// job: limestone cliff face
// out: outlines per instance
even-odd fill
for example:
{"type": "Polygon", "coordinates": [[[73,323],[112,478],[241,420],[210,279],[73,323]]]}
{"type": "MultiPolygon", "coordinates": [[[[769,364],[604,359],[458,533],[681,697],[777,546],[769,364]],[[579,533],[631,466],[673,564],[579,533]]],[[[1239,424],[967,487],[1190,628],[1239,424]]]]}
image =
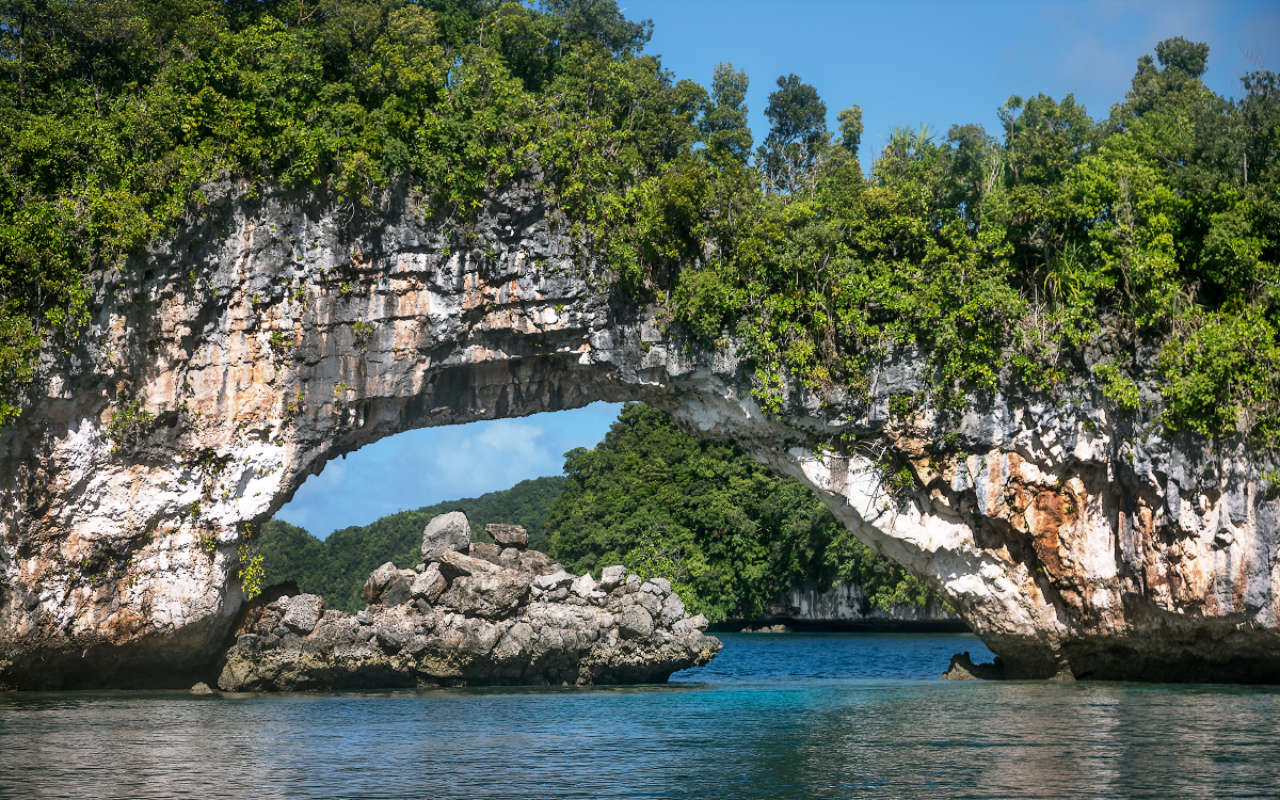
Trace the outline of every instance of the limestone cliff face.
{"type": "Polygon", "coordinates": [[[0,686],[178,683],[215,657],[241,604],[238,545],[330,458],[406,429],[576,407],[597,400],[639,399],[666,409],[691,432],[733,440],[766,464],[809,483],[860,539],[930,580],[1015,674],[1275,680],[1280,671],[1280,503],[1258,477],[1261,467],[1241,445],[1227,450],[1160,436],[1155,425],[1109,418],[1087,384],[1065,389],[1056,403],[1011,392],[974,400],[957,422],[928,409],[890,416],[890,398],[923,388],[918,361],[908,354],[876,370],[869,399],[794,392],[780,420],[764,414],[750,396],[750,371],[731,349],[695,353],[664,339],[653,310],[610,299],[600,267],[573,247],[564,224],[529,190],[500,195],[466,227],[432,219],[410,201],[391,202],[359,222],[350,211],[283,194],[254,202],[223,199],[128,269],[95,276],[98,311],[83,345],[46,354],[44,390],[20,420],[0,433],[0,686]],[[909,465],[916,486],[889,491],[883,464],[909,465]],[[829,446],[836,434],[855,434],[858,445],[842,450],[829,446]]]}
{"type": "Polygon", "coordinates": [[[765,608],[765,621],[818,626],[833,629],[869,629],[932,630],[954,627],[963,630],[963,623],[959,616],[939,602],[932,601],[923,606],[893,605],[886,609],[878,608],[873,605],[860,584],[836,584],[823,588],[813,584],[793,587],[782,593],[765,608]]]}

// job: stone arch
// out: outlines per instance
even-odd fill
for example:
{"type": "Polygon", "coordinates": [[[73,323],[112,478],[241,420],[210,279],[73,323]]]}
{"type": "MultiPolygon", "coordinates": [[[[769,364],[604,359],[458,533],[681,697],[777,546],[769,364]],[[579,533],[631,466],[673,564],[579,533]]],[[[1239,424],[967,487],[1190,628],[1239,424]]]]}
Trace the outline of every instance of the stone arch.
{"type": "Polygon", "coordinates": [[[694,353],[664,337],[654,309],[617,300],[599,266],[574,246],[563,223],[531,188],[502,192],[466,226],[437,220],[406,198],[388,203],[353,228],[349,211],[285,193],[250,202],[226,196],[127,269],[94,275],[98,311],[89,334],[73,352],[47,354],[47,386],[18,424],[0,433],[0,573],[0,685],[27,686],[62,677],[73,683],[115,683],[154,672],[191,670],[211,659],[242,600],[235,577],[246,527],[268,517],[329,459],[405,429],[577,407],[596,400],[641,400],[666,410],[690,432],[732,440],[761,461],[810,485],[859,538],[933,583],[1016,675],[1131,676],[1143,632],[1174,629],[1173,662],[1190,675],[1206,662],[1192,643],[1208,630],[1247,677],[1279,662],[1276,574],[1256,542],[1274,540],[1276,509],[1261,499],[1242,454],[1150,449],[1147,473],[1118,457],[1129,441],[1080,393],[1077,413],[1001,394],[971,406],[944,447],[940,416],[928,410],[891,415],[891,399],[923,388],[920,362],[908,355],[876,367],[867,399],[796,390],[783,417],[767,416],[752,399],[750,373],[732,348],[694,353]],[[1215,473],[1215,485],[1180,494],[1167,468],[1177,460],[1215,473]],[[909,468],[914,484],[889,498],[883,480],[887,464],[909,468]],[[1160,546],[1171,527],[1199,536],[1193,545],[1160,546]],[[1240,546],[1214,549],[1214,530],[1239,537],[1240,546]],[[1183,557],[1201,552],[1214,569],[1187,569],[1183,557]],[[874,447],[831,448],[837,433],[874,447]]]}

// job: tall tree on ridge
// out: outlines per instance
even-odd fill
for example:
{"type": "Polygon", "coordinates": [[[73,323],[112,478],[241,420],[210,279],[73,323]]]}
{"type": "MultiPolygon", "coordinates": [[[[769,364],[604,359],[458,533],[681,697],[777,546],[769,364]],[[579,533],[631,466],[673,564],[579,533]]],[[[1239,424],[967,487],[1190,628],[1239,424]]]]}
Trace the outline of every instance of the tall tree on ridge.
{"type": "Polygon", "coordinates": [[[840,128],[840,144],[847,150],[851,157],[857,158],[864,126],[862,119],[862,111],[859,105],[854,105],[839,112],[838,117],[840,128]]]}
{"type": "Polygon", "coordinates": [[[764,174],[767,190],[788,194],[795,194],[811,186],[811,178],[815,168],[829,142],[826,120],[827,109],[815,87],[803,82],[797,74],[778,77],[778,90],[770,95],[766,113],[771,125],[770,131],[757,155],[759,164],[764,174]]]}
{"type": "Polygon", "coordinates": [[[750,153],[753,142],[753,137],[748,124],[748,109],[744,101],[750,80],[745,72],[735,70],[731,63],[722,63],[715,66],[710,97],[699,125],[702,138],[706,145],[708,158],[718,166],[723,166],[731,159],[738,163],[745,163],[750,153]]]}

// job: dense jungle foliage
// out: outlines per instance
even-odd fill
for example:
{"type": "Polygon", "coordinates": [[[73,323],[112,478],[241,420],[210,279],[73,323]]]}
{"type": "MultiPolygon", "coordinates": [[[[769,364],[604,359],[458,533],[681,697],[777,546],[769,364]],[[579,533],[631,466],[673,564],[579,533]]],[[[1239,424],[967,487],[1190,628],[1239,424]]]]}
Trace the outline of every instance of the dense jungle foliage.
{"type": "Polygon", "coordinates": [[[546,477],[520,483],[510,489],[390,515],[368,525],[343,528],[322,541],[301,528],[274,519],[264,525],[253,549],[264,557],[265,585],[293,579],[303,591],[322,594],[330,606],[352,611],[365,607],[359,591],[371,570],[389,560],[404,568],[417,562],[423,527],[432,516],[459,508],[469,515],[475,540],[486,541],[483,523],[510,522],[526,526],[532,547],[550,553],[577,574],[621,563],[646,576],[668,577],[693,613],[704,612],[711,621],[761,617],[767,603],[789,587],[813,584],[825,587],[836,581],[860,584],[874,607],[922,606],[932,598],[924,584],[853,538],[807,487],[772,474],[731,445],[695,439],[677,429],[666,414],[639,404],[628,404],[598,447],[567,452],[564,477],[546,477]]]}
{"type": "Polygon", "coordinates": [[[618,292],[664,303],[674,333],[708,344],[738,339],[757,365],[758,395],[767,408],[780,410],[786,385],[863,387],[867,365],[898,347],[920,348],[935,367],[930,400],[945,407],[995,386],[1006,364],[1029,387],[1051,391],[1075,375],[1094,380],[1118,413],[1158,410],[1167,427],[1213,437],[1241,434],[1270,449],[1280,441],[1280,82],[1271,71],[1245,75],[1238,98],[1223,98],[1203,86],[1208,46],[1176,37],[1139,59],[1129,93],[1096,121],[1071,97],[1013,97],[1000,109],[1001,131],[957,124],[944,134],[899,129],[865,176],[856,160],[862,129],[860,109],[850,105],[829,132],[824,101],[795,74],[779,78],[766,110],[772,128],[758,149],[746,124],[746,75],[722,64],[708,88],[675,79],[643,49],[650,28],[624,19],[613,0],[545,0],[530,5],[489,0],[6,0],[0,15],[0,417],[12,418],[37,374],[40,347],[72,343],[90,313],[85,273],[118,263],[200,210],[215,179],[311,187],[360,214],[399,179],[424,194],[432,210],[465,228],[467,218],[497,186],[533,175],[571,220],[579,242],[613,267],[618,292]],[[1101,361],[1082,356],[1101,339],[1101,361]]]}
{"type": "Polygon", "coordinates": [[[322,541],[301,528],[276,519],[266,522],[252,544],[254,553],[263,556],[264,586],[292,580],[304,591],[323,595],[329,606],[353,612],[365,607],[360,591],[369,574],[378,566],[390,560],[403,568],[419,563],[423,528],[433,516],[460,509],[468,515],[474,541],[492,541],[484,531],[484,524],[496,522],[522,524],[530,533],[530,547],[546,551],[545,520],[549,509],[563,489],[564,477],[544,477],[520,482],[510,489],[487,493],[478,497],[448,501],[383,517],[366,526],[352,526],[335,531],[322,541]]]}
{"type": "Polygon", "coordinates": [[[566,453],[566,484],[550,509],[546,523],[553,555],[577,574],[623,563],[642,575],[667,577],[693,613],[703,613],[712,621],[760,618],[769,602],[791,587],[815,584],[824,588],[836,581],[861,585],[874,608],[887,609],[893,605],[922,606],[932,598],[926,585],[855,539],[808,488],[793,480],[777,476],[727,443],[695,439],[677,429],[665,413],[639,404],[627,404],[603,441],[591,450],[579,448],[566,453]]]}

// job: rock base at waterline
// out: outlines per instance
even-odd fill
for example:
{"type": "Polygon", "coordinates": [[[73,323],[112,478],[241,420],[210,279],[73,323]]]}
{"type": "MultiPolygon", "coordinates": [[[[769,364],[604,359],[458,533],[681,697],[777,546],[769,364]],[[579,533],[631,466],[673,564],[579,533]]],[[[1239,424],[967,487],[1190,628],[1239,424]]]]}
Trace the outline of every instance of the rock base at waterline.
{"type": "Polygon", "coordinates": [[[465,554],[428,538],[434,533],[429,523],[422,551],[432,559],[409,571],[388,563],[376,569],[364,587],[369,606],[355,616],[324,607],[318,595],[283,596],[249,610],[239,625],[235,642],[224,656],[217,686],[225,691],[380,688],[479,685],[575,685],[663,682],[675,671],[708,663],[722,644],[703,633],[707,623],[701,615],[691,617],[664,579],[645,581],[621,567],[606,568],[599,584],[590,575],[574,576],[540,552],[485,543],[470,543],[465,554]]]}
{"type": "Polygon", "coordinates": [[[993,663],[978,664],[973,661],[970,652],[966,651],[952,656],[947,670],[941,675],[942,679],[959,681],[970,680],[998,680],[1006,677],[1001,659],[997,657],[993,663]]]}

